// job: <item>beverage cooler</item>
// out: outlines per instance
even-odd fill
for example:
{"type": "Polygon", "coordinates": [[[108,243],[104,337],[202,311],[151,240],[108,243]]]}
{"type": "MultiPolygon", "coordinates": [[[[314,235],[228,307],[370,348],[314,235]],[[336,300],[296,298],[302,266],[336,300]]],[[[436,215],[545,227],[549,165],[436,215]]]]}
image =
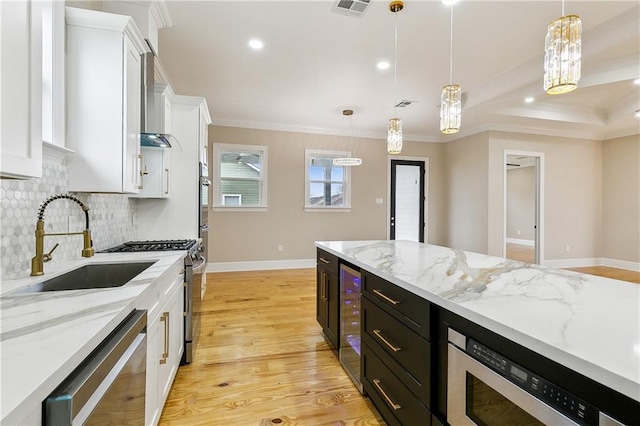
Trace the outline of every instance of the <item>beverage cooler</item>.
{"type": "Polygon", "coordinates": [[[361,381],[361,365],[360,361],[361,351],[361,276],[360,272],[341,263],[340,268],[340,343],[339,356],[341,364],[361,393],[363,392],[361,381]]]}

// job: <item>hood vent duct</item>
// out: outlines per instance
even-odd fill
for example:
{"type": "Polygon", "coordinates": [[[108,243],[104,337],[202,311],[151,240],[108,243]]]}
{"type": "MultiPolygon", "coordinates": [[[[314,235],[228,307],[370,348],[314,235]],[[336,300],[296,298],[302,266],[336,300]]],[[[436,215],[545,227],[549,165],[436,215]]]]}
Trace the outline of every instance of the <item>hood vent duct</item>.
{"type": "Polygon", "coordinates": [[[143,58],[141,93],[141,127],[140,140],[141,146],[164,148],[171,148],[170,139],[176,140],[172,135],[158,132],[163,129],[159,114],[159,109],[156,105],[156,97],[154,89],[155,81],[155,52],[149,40],[146,40],[150,52],[143,54],[143,58]]]}

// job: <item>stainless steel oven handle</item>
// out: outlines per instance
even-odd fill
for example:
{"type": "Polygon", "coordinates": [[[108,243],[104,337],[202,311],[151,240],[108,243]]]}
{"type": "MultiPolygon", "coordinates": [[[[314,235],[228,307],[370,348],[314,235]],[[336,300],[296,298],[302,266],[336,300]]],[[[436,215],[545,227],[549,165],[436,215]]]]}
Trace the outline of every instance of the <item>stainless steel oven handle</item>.
{"type": "Polygon", "coordinates": [[[199,256],[201,257],[197,260],[199,261],[193,265],[193,272],[196,273],[202,273],[205,268],[206,270],[207,263],[207,259],[203,256],[199,256]]]}
{"type": "Polygon", "coordinates": [[[466,403],[467,391],[466,380],[467,372],[473,375],[516,405],[543,423],[558,426],[568,425],[572,426],[579,425],[542,401],[536,398],[508,380],[469,356],[452,344],[448,344],[448,369],[447,392],[447,421],[456,425],[476,425],[466,414],[466,403]]]}

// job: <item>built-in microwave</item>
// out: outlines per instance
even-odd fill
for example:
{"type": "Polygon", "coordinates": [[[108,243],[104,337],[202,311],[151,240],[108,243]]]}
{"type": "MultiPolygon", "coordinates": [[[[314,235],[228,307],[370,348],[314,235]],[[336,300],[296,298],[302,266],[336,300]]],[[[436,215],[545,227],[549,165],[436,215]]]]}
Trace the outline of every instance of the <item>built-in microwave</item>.
{"type": "Polygon", "coordinates": [[[447,355],[448,359],[447,384],[447,421],[451,426],[466,425],[491,426],[514,425],[551,425],[555,426],[580,425],[619,426],[624,424],[617,421],[585,401],[537,374],[518,364],[492,349],[448,327],[448,340],[447,355]]]}

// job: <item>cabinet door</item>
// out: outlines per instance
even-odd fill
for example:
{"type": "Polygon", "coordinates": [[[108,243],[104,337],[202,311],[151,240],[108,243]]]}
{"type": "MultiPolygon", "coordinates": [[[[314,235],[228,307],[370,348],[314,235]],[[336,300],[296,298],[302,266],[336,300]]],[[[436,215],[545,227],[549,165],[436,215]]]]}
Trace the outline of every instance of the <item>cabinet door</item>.
{"type": "Polygon", "coordinates": [[[208,166],[208,124],[207,119],[203,111],[201,109],[199,117],[199,153],[200,161],[206,166],[208,166]]]}
{"type": "Polygon", "coordinates": [[[124,84],[126,111],[125,113],[126,121],[124,128],[126,133],[123,136],[124,145],[123,172],[123,192],[138,193],[142,188],[142,182],[139,133],[140,135],[141,81],[141,57],[139,52],[129,38],[125,37],[126,48],[125,57],[126,76],[124,84]]]}
{"type": "Polygon", "coordinates": [[[320,325],[324,330],[327,326],[328,312],[328,305],[327,288],[328,274],[325,268],[318,265],[317,270],[317,294],[316,298],[317,306],[317,320],[320,325]]]}
{"type": "Polygon", "coordinates": [[[147,330],[147,371],[145,405],[145,425],[154,425],[158,423],[162,407],[158,403],[158,363],[162,354],[158,352],[159,344],[159,337],[163,337],[164,325],[157,317],[153,322],[148,325],[147,330]]]}
{"type": "Polygon", "coordinates": [[[325,332],[330,340],[336,348],[339,348],[340,320],[340,285],[337,273],[332,273],[327,275],[327,289],[328,307],[327,328],[325,332]]]}
{"type": "Polygon", "coordinates": [[[183,290],[182,283],[178,283],[177,285],[173,286],[171,291],[172,295],[162,311],[160,315],[160,334],[158,340],[158,353],[160,354],[158,370],[158,385],[157,389],[158,397],[158,404],[161,411],[169,392],[179,365],[182,353],[183,337],[183,290]]]}
{"type": "Polygon", "coordinates": [[[131,197],[142,198],[169,198],[170,160],[171,153],[168,149],[148,147],[141,147],[142,169],[142,187],[139,194],[132,194],[131,197]]]}
{"type": "Polygon", "coordinates": [[[41,9],[37,2],[26,1],[16,2],[0,1],[0,53],[1,63],[10,65],[3,66],[0,81],[1,102],[0,111],[1,132],[0,143],[2,152],[0,163],[0,175],[17,178],[42,177],[42,97],[42,36],[41,32],[42,26],[41,9]]]}

